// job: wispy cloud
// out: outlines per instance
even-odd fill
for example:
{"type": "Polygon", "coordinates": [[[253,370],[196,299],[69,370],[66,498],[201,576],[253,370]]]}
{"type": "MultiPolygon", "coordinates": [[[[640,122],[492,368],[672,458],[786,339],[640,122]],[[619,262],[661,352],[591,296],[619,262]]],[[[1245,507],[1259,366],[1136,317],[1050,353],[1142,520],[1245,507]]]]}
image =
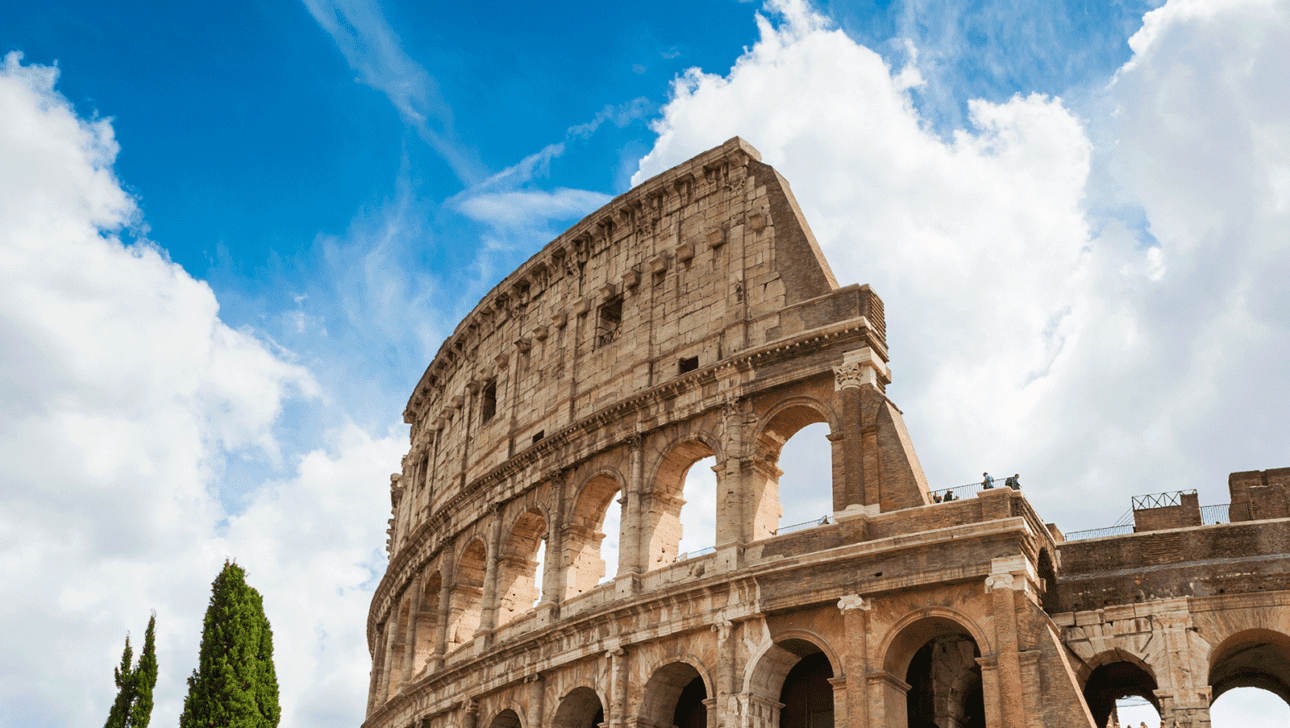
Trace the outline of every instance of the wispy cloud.
{"type": "Polygon", "coordinates": [[[448,163],[459,180],[467,186],[477,183],[486,173],[484,168],[455,136],[452,109],[442,96],[438,83],[432,75],[405,52],[398,36],[386,21],[374,0],[304,0],[304,4],[314,18],[333,39],[351,67],[359,74],[358,80],[385,94],[407,124],[448,163]]]}

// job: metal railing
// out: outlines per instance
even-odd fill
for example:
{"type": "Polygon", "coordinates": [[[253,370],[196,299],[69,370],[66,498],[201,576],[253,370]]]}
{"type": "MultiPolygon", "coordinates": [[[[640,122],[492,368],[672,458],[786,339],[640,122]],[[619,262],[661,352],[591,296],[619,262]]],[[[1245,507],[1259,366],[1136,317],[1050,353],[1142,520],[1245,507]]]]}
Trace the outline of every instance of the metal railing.
{"type": "Polygon", "coordinates": [[[716,552],[715,546],[712,546],[690,552],[685,552],[678,554],[674,561],[678,562],[684,560],[696,558],[707,555],[712,554],[716,552]]]}
{"type": "MultiPolygon", "coordinates": [[[[958,500],[975,495],[981,491],[986,489],[983,482],[976,482],[967,484],[934,490],[930,491],[933,501],[937,503],[958,500]]],[[[992,489],[1007,487],[1006,481],[1008,476],[993,479],[992,489]]]]}
{"type": "Polygon", "coordinates": [[[597,347],[604,346],[614,342],[620,337],[622,329],[621,326],[619,326],[599,334],[597,347]]]}
{"type": "Polygon", "coordinates": [[[1141,510],[1181,505],[1181,496],[1186,495],[1194,495],[1197,491],[1193,489],[1132,496],[1132,510],[1141,510]]]}
{"type": "Polygon", "coordinates": [[[1127,511],[1113,526],[1071,532],[1063,535],[1066,541],[1083,540],[1112,536],[1126,535],[1134,532],[1134,521],[1133,510],[1127,511]]]}
{"type": "Polygon", "coordinates": [[[1231,503],[1208,505],[1200,507],[1202,525],[1213,525],[1230,523],[1230,517],[1231,503]]]}
{"type": "Polygon", "coordinates": [[[781,535],[821,525],[828,525],[830,522],[830,516],[826,513],[824,516],[807,521],[778,528],[772,535],[781,535]]]}

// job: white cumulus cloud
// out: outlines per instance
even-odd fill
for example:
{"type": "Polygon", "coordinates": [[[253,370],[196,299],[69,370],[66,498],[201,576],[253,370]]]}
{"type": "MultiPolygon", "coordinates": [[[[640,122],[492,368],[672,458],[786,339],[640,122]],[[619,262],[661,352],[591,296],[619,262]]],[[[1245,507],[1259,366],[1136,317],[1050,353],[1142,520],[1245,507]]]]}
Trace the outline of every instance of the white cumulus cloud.
{"type": "Polygon", "coordinates": [[[115,692],[111,676],[128,630],[139,644],[150,610],[157,610],[160,674],[154,723],[174,723],[194,664],[211,582],[226,557],[239,559],[263,594],[275,629],[286,725],[354,725],[361,720],[366,688],[365,614],[383,543],[386,475],[398,463],[399,437],[372,437],[352,426],[332,432],[322,448],[299,456],[284,451],[273,431],[287,401],[315,399],[320,392],[311,373],[254,332],[232,329],[220,319],[216,295],[147,241],[124,243],[120,234],[143,229],[136,204],[112,173],[118,149],[109,119],[82,119],[55,89],[57,69],[25,64],[12,52],[0,68],[0,461],[0,620],[11,627],[0,631],[0,722],[17,726],[93,725],[104,719],[115,692]],[[283,477],[258,487],[245,511],[231,515],[222,504],[220,476],[228,457],[260,458],[283,477]]]}

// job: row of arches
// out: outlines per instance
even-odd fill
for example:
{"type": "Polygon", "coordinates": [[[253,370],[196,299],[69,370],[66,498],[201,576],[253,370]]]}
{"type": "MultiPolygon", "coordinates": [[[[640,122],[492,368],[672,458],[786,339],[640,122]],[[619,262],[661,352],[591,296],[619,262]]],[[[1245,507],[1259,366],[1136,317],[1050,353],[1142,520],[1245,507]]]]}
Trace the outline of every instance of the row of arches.
{"type": "MultiPolygon", "coordinates": [[[[983,728],[986,724],[980,649],[974,630],[957,620],[939,614],[903,621],[887,644],[883,669],[889,676],[890,695],[884,695],[887,725],[903,724],[913,728],[983,728]]],[[[550,728],[602,728],[611,724],[641,728],[714,728],[717,724],[717,682],[721,669],[690,654],[661,660],[650,670],[642,688],[614,697],[613,667],[600,672],[601,680],[563,688],[552,709],[543,716],[529,715],[504,696],[489,702],[494,708],[480,718],[478,728],[526,728],[533,719],[550,728]]],[[[842,720],[848,687],[841,656],[821,634],[791,628],[758,650],[732,686],[739,713],[746,713],[753,728],[835,728],[842,720]]],[[[867,691],[873,676],[855,675],[867,691]]]]}
{"type": "MultiPolygon", "coordinates": [[[[1290,716],[1290,635],[1267,629],[1256,628],[1241,631],[1229,636],[1213,648],[1209,656],[1207,677],[1212,725],[1218,728],[1248,724],[1245,719],[1262,717],[1270,720],[1278,713],[1283,725],[1290,716]]],[[[1158,725],[1167,708],[1161,701],[1160,681],[1153,666],[1140,657],[1120,648],[1096,656],[1086,664],[1082,672],[1084,697],[1097,727],[1107,726],[1114,715],[1120,725],[1158,725]]]]}
{"type": "Polygon", "coordinates": [[[464,532],[406,588],[385,621],[376,658],[381,663],[374,689],[376,705],[390,697],[408,682],[484,632],[492,632],[533,611],[540,601],[556,604],[573,600],[620,574],[649,572],[669,566],[679,558],[716,543],[771,537],[777,533],[783,509],[779,501],[779,456],[785,452],[800,463],[804,476],[795,481],[793,504],[787,510],[790,521],[809,509],[811,519],[829,513],[834,501],[831,472],[832,409],[824,402],[798,397],[786,406],[773,408],[759,432],[759,467],[718,467],[724,448],[721,440],[707,433],[720,430],[720,412],[668,438],[646,439],[589,462],[565,482],[553,482],[532,492],[537,494],[513,501],[464,532]],[[741,481],[729,490],[753,489],[752,508],[731,508],[738,503],[718,503],[717,484],[730,485],[730,478],[741,481]],[[746,522],[745,528],[731,528],[733,519],[746,522]],[[686,510],[690,498],[704,507],[686,510]],[[633,490],[633,470],[641,474],[633,490]],[[801,431],[792,448],[784,446],[801,431]]]}

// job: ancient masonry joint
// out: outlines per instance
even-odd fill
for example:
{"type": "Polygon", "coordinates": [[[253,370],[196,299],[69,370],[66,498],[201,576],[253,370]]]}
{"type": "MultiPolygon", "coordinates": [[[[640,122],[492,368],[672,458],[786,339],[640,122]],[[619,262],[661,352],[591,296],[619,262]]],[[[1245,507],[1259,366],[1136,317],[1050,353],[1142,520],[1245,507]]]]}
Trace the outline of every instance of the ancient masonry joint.
{"type": "Polygon", "coordinates": [[[1192,493],[1135,502],[1135,532],[1073,541],[1038,517],[1020,490],[1003,486],[946,499],[930,491],[898,409],[883,392],[890,379],[882,300],[867,286],[838,286],[784,179],[737,137],[634,188],[562,234],[493,289],[446,340],[410,398],[411,448],[391,481],[390,563],[371,603],[367,631],[372,660],[367,728],[743,728],[1104,726],[1121,696],[1138,695],[1154,703],[1167,725],[1207,727],[1211,700],[1232,687],[1258,686],[1290,699],[1290,469],[1232,474],[1229,515],[1208,526],[1192,493]],[[779,453],[787,439],[814,422],[828,425],[833,514],[810,526],[780,533],[779,453]],[[682,488],[691,465],[715,457],[717,500],[712,550],[678,555],[682,488]],[[610,509],[619,515],[617,564],[604,563],[601,546],[610,509]]]}

